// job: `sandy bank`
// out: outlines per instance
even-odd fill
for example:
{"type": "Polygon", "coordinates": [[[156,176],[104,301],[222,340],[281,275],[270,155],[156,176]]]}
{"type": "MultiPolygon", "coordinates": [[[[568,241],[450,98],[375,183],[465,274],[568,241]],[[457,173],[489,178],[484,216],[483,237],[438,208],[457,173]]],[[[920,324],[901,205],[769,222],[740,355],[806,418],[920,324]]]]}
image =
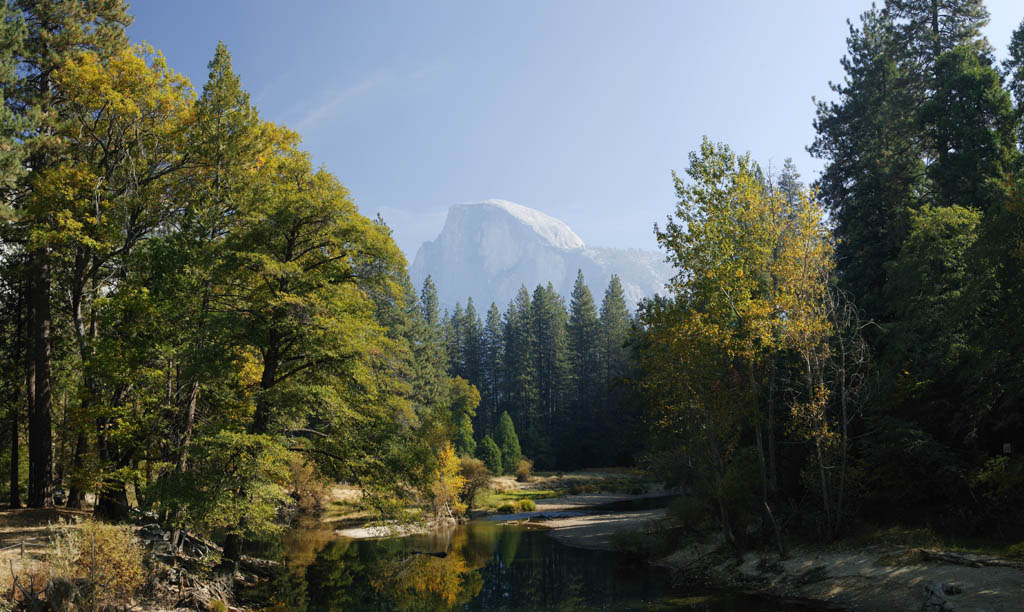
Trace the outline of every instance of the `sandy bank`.
{"type": "Polygon", "coordinates": [[[639,511],[600,513],[553,519],[540,522],[539,525],[549,528],[551,537],[562,543],[573,547],[603,550],[616,550],[612,540],[617,531],[646,529],[651,522],[664,517],[665,508],[639,511]]]}

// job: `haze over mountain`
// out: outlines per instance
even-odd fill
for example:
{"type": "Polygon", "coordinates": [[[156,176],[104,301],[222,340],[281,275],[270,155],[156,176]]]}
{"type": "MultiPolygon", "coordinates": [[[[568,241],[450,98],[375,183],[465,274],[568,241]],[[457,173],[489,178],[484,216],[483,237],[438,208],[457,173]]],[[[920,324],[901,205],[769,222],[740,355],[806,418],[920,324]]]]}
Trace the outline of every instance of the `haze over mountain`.
{"type": "Polygon", "coordinates": [[[659,252],[642,250],[590,247],[565,223],[540,211],[501,199],[490,199],[478,203],[454,205],[449,209],[444,227],[436,239],[424,243],[418,250],[410,270],[412,280],[418,289],[429,274],[437,287],[439,301],[443,307],[452,308],[456,302],[465,304],[470,296],[479,311],[485,311],[493,301],[502,311],[523,284],[532,292],[536,285],[551,282],[559,293],[567,297],[571,292],[578,270],[582,270],[587,284],[599,303],[612,274],[619,275],[629,307],[633,309],[640,300],[661,291],[674,272],[659,252]]]}

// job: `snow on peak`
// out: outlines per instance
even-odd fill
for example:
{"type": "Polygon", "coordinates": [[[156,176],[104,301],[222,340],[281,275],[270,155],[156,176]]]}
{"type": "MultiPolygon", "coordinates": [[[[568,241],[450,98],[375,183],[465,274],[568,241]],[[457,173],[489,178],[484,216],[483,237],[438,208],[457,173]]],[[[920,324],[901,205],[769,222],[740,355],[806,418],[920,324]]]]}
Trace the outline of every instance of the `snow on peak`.
{"type": "Polygon", "coordinates": [[[489,199],[470,205],[479,206],[490,206],[502,209],[516,219],[530,228],[554,247],[569,249],[579,249],[585,246],[581,238],[564,222],[535,209],[512,202],[500,199],[489,199]]]}

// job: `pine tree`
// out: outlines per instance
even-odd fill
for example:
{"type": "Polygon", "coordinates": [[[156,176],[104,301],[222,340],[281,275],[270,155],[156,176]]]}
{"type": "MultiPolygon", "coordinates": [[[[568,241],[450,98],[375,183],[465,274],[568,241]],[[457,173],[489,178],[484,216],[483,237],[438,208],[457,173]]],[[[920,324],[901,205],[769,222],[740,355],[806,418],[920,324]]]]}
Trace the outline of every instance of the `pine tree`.
{"type": "Polygon", "coordinates": [[[514,425],[511,418],[507,412],[502,412],[495,431],[494,440],[501,454],[501,464],[506,473],[513,473],[522,456],[519,439],[516,433],[514,425]]]}
{"type": "Polygon", "coordinates": [[[568,326],[568,351],[571,373],[573,395],[570,408],[566,413],[561,430],[563,440],[560,446],[563,456],[560,464],[569,466],[594,465],[598,461],[599,449],[608,444],[601,434],[600,404],[606,382],[602,374],[602,358],[603,346],[601,325],[592,295],[585,283],[582,271],[578,272],[571,298],[568,326]]]}
{"type": "Polygon", "coordinates": [[[859,30],[852,25],[847,40],[848,52],[841,62],[847,75],[844,81],[830,86],[839,99],[834,102],[819,102],[814,123],[817,135],[808,151],[829,162],[819,180],[820,195],[834,220],[838,237],[837,260],[840,266],[839,277],[867,318],[882,321],[887,310],[883,294],[885,282],[885,263],[894,260],[906,235],[909,210],[917,207],[924,171],[914,110],[920,103],[913,75],[905,74],[896,50],[898,45],[892,22],[883,11],[872,9],[862,16],[859,30]]]}
{"type": "Polygon", "coordinates": [[[27,28],[17,56],[18,77],[5,92],[8,107],[31,123],[31,128],[20,137],[31,142],[27,158],[28,173],[19,180],[13,205],[20,221],[20,235],[12,237],[28,254],[28,299],[33,316],[29,319],[33,386],[26,394],[33,400],[29,416],[29,505],[35,507],[51,506],[53,501],[51,406],[53,389],[52,371],[54,322],[51,304],[53,252],[58,245],[52,236],[60,233],[55,221],[62,216],[61,205],[45,191],[53,182],[52,175],[60,170],[68,142],[62,138],[78,129],[65,111],[64,102],[68,93],[53,76],[81,51],[90,51],[103,60],[125,51],[128,43],[123,29],[131,22],[124,3],[116,0],[97,4],[69,3],[56,0],[18,0],[12,7],[24,17],[27,28]]]}
{"type": "Polygon", "coordinates": [[[973,207],[986,212],[1002,206],[1008,196],[1005,178],[1012,168],[1016,141],[1015,125],[1016,121],[1010,96],[1002,87],[1000,74],[991,66],[987,57],[970,46],[961,45],[941,55],[935,63],[935,82],[933,94],[921,107],[919,115],[925,137],[933,150],[929,156],[935,160],[927,167],[935,205],[973,207]]]}
{"type": "Polygon", "coordinates": [[[462,337],[460,344],[462,355],[460,361],[463,365],[464,375],[467,380],[478,388],[482,386],[483,372],[483,330],[471,296],[467,301],[460,330],[462,337]]]}
{"type": "MultiPolygon", "coordinates": [[[[505,313],[504,330],[504,360],[506,409],[518,427],[518,431],[526,431],[536,426],[539,415],[537,405],[538,393],[534,333],[530,311],[530,298],[525,286],[520,288],[514,301],[510,303],[505,313]]],[[[527,446],[526,452],[532,456],[536,456],[535,450],[527,446]]]]}
{"type": "Polygon", "coordinates": [[[568,399],[569,379],[567,316],[563,299],[550,283],[545,287],[538,285],[534,292],[531,304],[530,317],[534,335],[534,356],[537,375],[538,406],[540,422],[526,429],[525,437],[529,442],[533,455],[541,465],[550,465],[555,459],[552,444],[556,442],[555,435],[568,399]]]}
{"type": "Polygon", "coordinates": [[[465,354],[464,345],[465,338],[464,327],[466,319],[465,314],[460,303],[456,303],[454,310],[450,315],[446,312],[442,320],[442,332],[446,354],[448,359],[448,372],[451,377],[460,376],[466,379],[466,365],[464,361],[465,354]]]}
{"type": "MultiPolygon", "coordinates": [[[[0,195],[0,222],[12,219],[14,212],[8,204],[7,190],[15,187],[17,179],[25,173],[23,162],[26,151],[20,137],[31,131],[31,126],[24,118],[17,115],[5,105],[0,107],[0,195]]],[[[0,7],[0,95],[17,82],[17,77],[15,72],[17,57],[23,53],[23,40],[26,33],[25,23],[5,1],[0,7]]]]}
{"type": "Polygon", "coordinates": [[[631,321],[620,279],[617,275],[612,275],[604,295],[600,311],[601,355],[601,369],[602,383],[599,389],[597,418],[599,435],[609,439],[620,440],[620,444],[607,444],[602,447],[603,453],[594,461],[607,465],[614,463],[628,441],[622,434],[629,429],[627,416],[621,409],[620,403],[624,395],[624,387],[620,380],[626,375],[630,360],[629,350],[626,345],[630,333],[631,321]]]}
{"type": "Polygon", "coordinates": [[[420,302],[422,315],[426,323],[432,327],[436,327],[440,325],[439,310],[439,305],[436,287],[429,274],[424,281],[420,296],[420,302]]]}
{"type": "MultiPolygon", "coordinates": [[[[1018,118],[1024,118],[1024,20],[1013,33],[1008,51],[1008,57],[1004,60],[1003,71],[1006,77],[1008,88],[1015,100],[1018,118]]],[[[1019,135],[1024,136],[1024,131],[1019,135]]]]}
{"type": "Polygon", "coordinates": [[[505,376],[504,367],[504,330],[500,313],[496,305],[492,303],[487,313],[482,339],[483,352],[483,365],[481,387],[482,402],[477,415],[477,431],[491,431],[496,424],[500,406],[503,400],[504,380],[505,376]]]}
{"type": "Polygon", "coordinates": [[[477,446],[477,457],[482,460],[489,470],[494,474],[498,475],[503,473],[503,468],[502,455],[500,449],[490,435],[486,435],[477,446]]]}

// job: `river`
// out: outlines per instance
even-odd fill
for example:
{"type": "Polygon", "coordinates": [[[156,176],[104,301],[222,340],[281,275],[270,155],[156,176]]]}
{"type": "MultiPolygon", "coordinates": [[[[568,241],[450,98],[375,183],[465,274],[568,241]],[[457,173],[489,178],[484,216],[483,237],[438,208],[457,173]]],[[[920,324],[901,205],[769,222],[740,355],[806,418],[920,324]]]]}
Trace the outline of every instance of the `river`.
{"type": "Polygon", "coordinates": [[[266,596],[281,603],[281,609],[312,612],[349,610],[400,611],[556,611],[597,610],[741,612],[779,612],[797,609],[792,603],[733,593],[711,593],[673,586],[669,571],[610,552],[572,548],[555,541],[546,531],[527,524],[504,524],[498,521],[477,520],[448,530],[399,538],[356,540],[335,536],[330,530],[300,529],[291,532],[281,546],[291,571],[267,587],[266,596]]]}

